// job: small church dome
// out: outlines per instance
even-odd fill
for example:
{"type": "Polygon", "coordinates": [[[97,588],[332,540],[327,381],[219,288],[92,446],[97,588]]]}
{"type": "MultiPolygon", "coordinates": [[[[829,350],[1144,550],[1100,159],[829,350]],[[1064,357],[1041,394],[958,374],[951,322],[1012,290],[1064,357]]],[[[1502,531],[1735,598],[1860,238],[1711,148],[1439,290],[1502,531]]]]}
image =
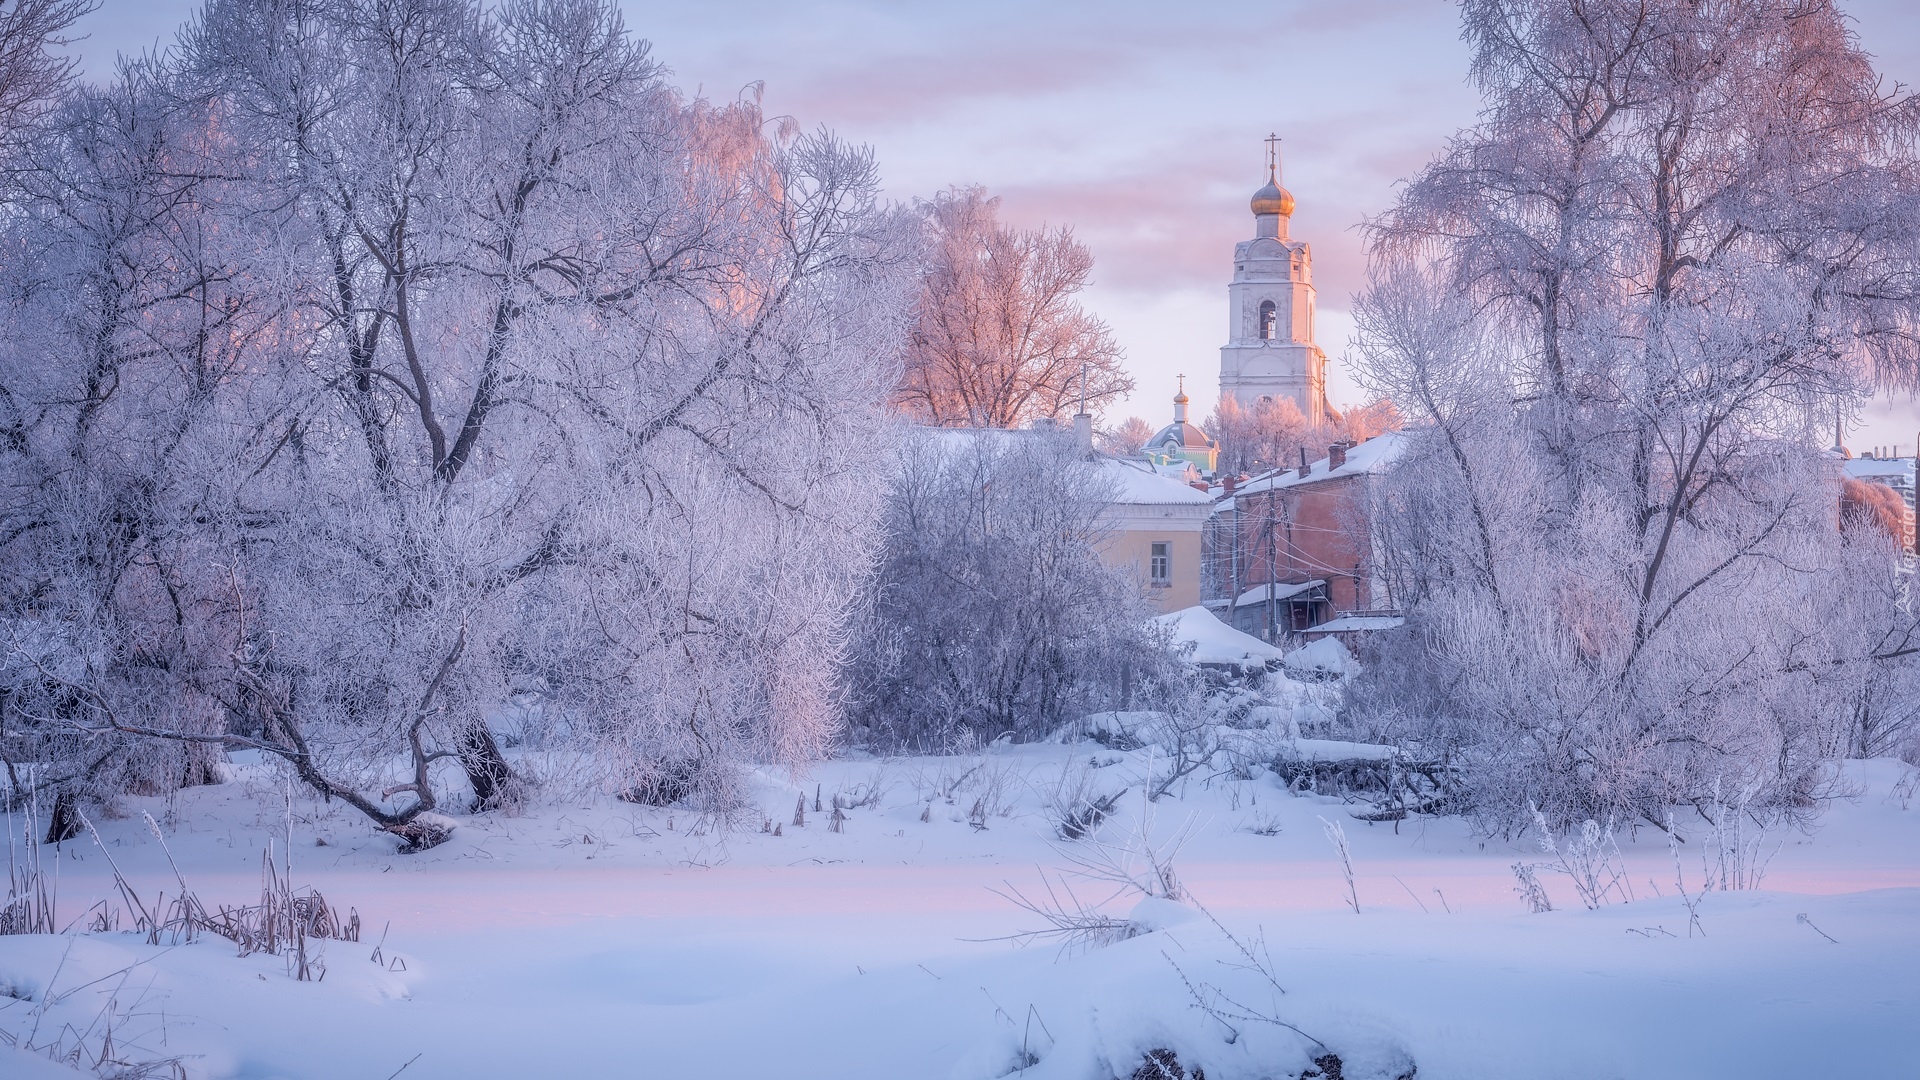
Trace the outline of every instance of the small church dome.
{"type": "Polygon", "coordinates": [[[1148,446],[1169,448],[1176,454],[1181,450],[1206,450],[1215,446],[1216,442],[1197,426],[1184,420],[1179,420],[1161,429],[1149,442],[1148,446]]]}
{"type": "Polygon", "coordinates": [[[1291,193],[1280,187],[1271,173],[1269,181],[1253,195],[1250,205],[1253,214],[1257,216],[1277,214],[1283,216],[1290,216],[1295,206],[1295,201],[1291,193]]]}
{"type": "Polygon", "coordinates": [[[1181,375],[1179,391],[1174,399],[1174,422],[1161,429],[1142,447],[1148,458],[1162,465],[1181,459],[1201,467],[1204,471],[1211,472],[1217,464],[1218,442],[1187,420],[1187,412],[1190,400],[1184,391],[1184,375],[1181,375]]]}

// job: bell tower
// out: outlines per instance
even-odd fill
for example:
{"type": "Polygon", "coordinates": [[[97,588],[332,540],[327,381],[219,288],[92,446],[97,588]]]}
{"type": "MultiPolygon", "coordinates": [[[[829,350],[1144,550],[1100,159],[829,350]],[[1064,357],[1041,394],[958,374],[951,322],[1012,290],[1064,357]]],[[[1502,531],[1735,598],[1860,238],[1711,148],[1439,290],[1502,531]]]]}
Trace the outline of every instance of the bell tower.
{"type": "Polygon", "coordinates": [[[1243,408],[1252,409],[1265,399],[1291,398],[1310,423],[1319,424],[1327,418],[1324,354],[1314,341],[1315,290],[1312,283],[1310,245],[1289,238],[1289,221],[1296,202],[1279,183],[1279,138],[1268,136],[1269,180],[1252,197],[1250,208],[1255,220],[1255,236],[1235,245],[1234,274],[1229,285],[1229,341],[1221,348],[1220,397],[1233,396],[1243,408]]]}

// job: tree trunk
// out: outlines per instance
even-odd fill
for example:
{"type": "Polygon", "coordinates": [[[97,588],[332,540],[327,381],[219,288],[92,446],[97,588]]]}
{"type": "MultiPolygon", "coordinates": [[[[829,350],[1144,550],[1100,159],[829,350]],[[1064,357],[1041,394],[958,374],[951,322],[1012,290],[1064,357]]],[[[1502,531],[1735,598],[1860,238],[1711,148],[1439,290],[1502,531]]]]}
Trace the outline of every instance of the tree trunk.
{"type": "Polygon", "coordinates": [[[459,760],[466,774],[474,796],[468,812],[476,813],[499,808],[506,784],[513,778],[508,765],[490,730],[483,720],[476,720],[465,727],[459,735],[459,760]]]}
{"type": "Polygon", "coordinates": [[[49,818],[47,833],[43,844],[58,844],[76,837],[81,828],[76,795],[71,789],[62,789],[57,793],[49,818]]]}
{"type": "Polygon", "coordinates": [[[185,765],[178,787],[183,788],[216,784],[222,781],[216,766],[225,760],[225,752],[215,745],[202,743],[182,743],[185,754],[185,765]]]}

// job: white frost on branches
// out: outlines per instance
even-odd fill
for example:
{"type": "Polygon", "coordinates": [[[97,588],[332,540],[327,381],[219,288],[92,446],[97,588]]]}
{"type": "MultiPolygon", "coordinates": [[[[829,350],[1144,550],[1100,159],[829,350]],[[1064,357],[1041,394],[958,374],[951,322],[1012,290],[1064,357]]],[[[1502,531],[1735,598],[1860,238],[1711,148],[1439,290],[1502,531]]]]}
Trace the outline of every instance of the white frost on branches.
{"type": "Polygon", "coordinates": [[[1464,0],[1461,12],[1485,109],[1371,227],[1373,271],[1356,311],[1361,375],[1418,423],[1413,452],[1383,491],[1380,512],[1397,595],[1412,608],[1409,637],[1362,682],[1355,717],[1375,730],[1458,762],[1483,825],[1504,832],[1528,827],[1532,803],[1559,829],[1590,820],[1660,822],[1668,806],[1708,807],[1721,789],[1752,792],[1742,810],[1761,817],[1804,812],[1825,791],[1823,761],[1877,739],[1853,720],[1891,723],[1887,681],[1912,686],[1912,617],[1882,585],[1894,552],[1838,530],[1838,481],[1824,447],[1866,388],[1920,382],[1920,187],[1915,184],[1920,100],[1884,88],[1835,7],[1823,0],[1721,4],[1464,0]]]}
{"type": "MultiPolygon", "coordinates": [[[[541,713],[625,785],[674,762],[701,774],[741,759],[793,761],[819,752],[838,722],[832,679],[846,647],[845,613],[873,549],[877,497],[868,459],[884,447],[916,242],[915,222],[880,201],[870,152],[766,117],[753,98],[723,104],[684,97],[601,0],[294,4],[212,0],[171,52],[126,66],[110,87],[68,93],[24,152],[7,222],[0,548],[9,583],[0,602],[14,641],[56,641],[50,663],[9,665],[9,728],[104,748],[134,729],[189,738],[238,733],[289,759],[316,788],[359,800],[380,825],[399,831],[446,794],[433,760],[457,759],[481,804],[502,797],[512,779],[484,717],[514,689],[546,697],[541,713]],[[396,755],[412,762],[395,788],[379,772],[396,755]]],[[[21,743],[8,754],[89,753],[21,743]]]]}

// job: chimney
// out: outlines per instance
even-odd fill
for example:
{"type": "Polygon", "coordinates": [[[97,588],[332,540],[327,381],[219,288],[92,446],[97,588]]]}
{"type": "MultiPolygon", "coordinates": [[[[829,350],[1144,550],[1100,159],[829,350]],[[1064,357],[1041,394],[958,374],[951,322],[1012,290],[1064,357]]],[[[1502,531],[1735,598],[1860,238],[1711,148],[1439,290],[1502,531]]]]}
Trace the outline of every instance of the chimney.
{"type": "Polygon", "coordinates": [[[1309,476],[1311,467],[1307,459],[1304,447],[1299,448],[1300,463],[1298,469],[1298,477],[1303,479],[1309,476]]]}
{"type": "Polygon", "coordinates": [[[1348,448],[1347,444],[1342,441],[1329,445],[1329,471],[1341,468],[1346,463],[1346,452],[1348,448]]]}
{"type": "Polygon", "coordinates": [[[1091,456],[1093,452],[1093,428],[1091,416],[1083,411],[1074,415],[1073,420],[1073,428],[1076,446],[1082,455],[1091,456]]]}
{"type": "Polygon", "coordinates": [[[1225,496],[1232,496],[1235,492],[1239,484],[1241,478],[1236,475],[1229,475],[1222,478],[1222,485],[1225,496]]]}

